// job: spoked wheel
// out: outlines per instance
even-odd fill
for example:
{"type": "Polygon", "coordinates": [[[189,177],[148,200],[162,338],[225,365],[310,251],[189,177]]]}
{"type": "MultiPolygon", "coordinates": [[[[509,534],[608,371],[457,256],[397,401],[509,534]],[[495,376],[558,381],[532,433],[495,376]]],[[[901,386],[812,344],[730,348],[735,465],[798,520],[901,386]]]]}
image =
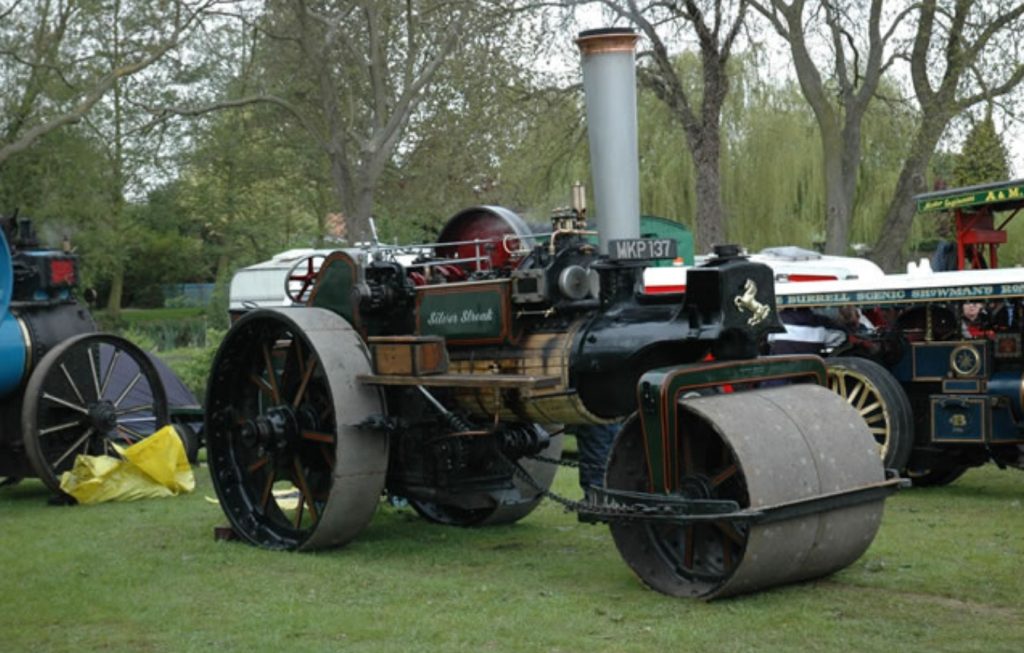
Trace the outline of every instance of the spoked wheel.
{"type": "Polygon", "coordinates": [[[168,423],[168,408],[164,389],[154,365],[143,351],[127,340],[110,334],[92,333],[71,338],[54,347],[42,358],[26,384],[22,414],[22,430],[26,454],[35,472],[49,489],[60,493],[60,475],[71,468],[77,454],[93,455],[114,454],[111,444],[132,445],[168,423]]]}
{"type": "Polygon", "coordinates": [[[285,281],[285,292],[288,299],[297,304],[305,304],[308,300],[320,268],[327,257],[322,254],[314,254],[298,260],[287,273],[285,281]]]}
{"type": "MultiPolygon", "coordinates": [[[[662,494],[689,499],[729,500],[738,505],[738,511],[768,509],[825,495],[851,491],[884,480],[883,470],[863,421],[844,401],[820,386],[798,385],[679,400],[676,433],[661,445],[645,442],[639,419],[632,418],[622,428],[613,447],[605,480],[609,489],[662,494]],[[735,408],[742,399],[743,410],[735,408]]],[[[794,514],[765,521],[743,517],[708,521],[629,518],[611,520],[611,532],[620,554],[642,581],[657,591],[675,596],[718,598],[825,575],[850,564],[868,548],[881,522],[882,499],[847,507],[819,506],[816,512],[794,514]]]]}
{"type": "Polygon", "coordinates": [[[885,467],[901,471],[906,467],[913,445],[914,430],[912,409],[906,393],[896,380],[885,368],[871,360],[853,357],[837,357],[827,360],[829,388],[843,398],[861,414],[879,447],[879,454],[885,467]]]}
{"type": "Polygon", "coordinates": [[[355,381],[356,375],[370,373],[369,357],[361,338],[342,317],[317,307],[251,311],[236,322],[225,338],[215,358],[206,400],[206,441],[211,475],[219,500],[236,533],[249,542],[265,548],[306,550],[342,545],[357,535],[371,519],[383,489],[387,463],[387,435],[361,426],[368,417],[383,413],[378,392],[355,381]]]}
{"type": "MultiPolygon", "coordinates": [[[[432,501],[410,498],[409,503],[419,515],[431,522],[447,525],[467,527],[495,525],[513,523],[525,517],[532,512],[543,499],[543,493],[521,478],[514,476],[512,489],[498,492],[481,492],[469,498],[469,503],[483,504],[482,507],[469,508],[432,501]]],[[[520,466],[528,473],[538,487],[545,491],[550,488],[558,468],[556,465],[526,458],[519,461],[520,466]]],[[[564,437],[560,434],[551,437],[550,443],[539,455],[546,458],[560,459],[564,437]]],[[[544,428],[536,424],[534,428],[544,428]]]]}

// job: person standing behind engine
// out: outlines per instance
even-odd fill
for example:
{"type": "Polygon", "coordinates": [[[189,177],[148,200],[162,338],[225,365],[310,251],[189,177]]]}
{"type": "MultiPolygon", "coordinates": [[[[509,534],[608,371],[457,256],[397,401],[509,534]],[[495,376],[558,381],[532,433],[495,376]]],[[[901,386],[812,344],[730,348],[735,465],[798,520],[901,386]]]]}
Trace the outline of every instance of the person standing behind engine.
{"type": "Polygon", "coordinates": [[[965,302],[962,306],[961,310],[962,318],[961,322],[962,334],[963,338],[972,339],[993,338],[994,334],[992,330],[984,304],[980,302],[965,302]]]}
{"type": "Polygon", "coordinates": [[[846,331],[832,319],[814,312],[809,308],[802,307],[780,311],[779,316],[787,332],[768,334],[769,353],[774,355],[791,354],[821,354],[826,349],[842,344],[846,338],[846,331]]]}

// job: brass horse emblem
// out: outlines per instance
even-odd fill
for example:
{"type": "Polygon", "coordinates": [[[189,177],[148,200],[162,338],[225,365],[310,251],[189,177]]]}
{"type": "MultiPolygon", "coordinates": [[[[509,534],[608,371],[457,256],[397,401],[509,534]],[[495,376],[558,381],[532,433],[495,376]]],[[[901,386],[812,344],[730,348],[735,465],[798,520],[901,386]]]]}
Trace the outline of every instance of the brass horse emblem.
{"type": "Polygon", "coordinates": [[[751,279],[747,279],[742,293],[734,298],[734,305],[742,312],[748,312],[752,314],[746,323],[750,326],[755,326],[765,320],[771,312],[771,307],[756,300],[756,296],[758,288],[755,282],[751,279]]]}

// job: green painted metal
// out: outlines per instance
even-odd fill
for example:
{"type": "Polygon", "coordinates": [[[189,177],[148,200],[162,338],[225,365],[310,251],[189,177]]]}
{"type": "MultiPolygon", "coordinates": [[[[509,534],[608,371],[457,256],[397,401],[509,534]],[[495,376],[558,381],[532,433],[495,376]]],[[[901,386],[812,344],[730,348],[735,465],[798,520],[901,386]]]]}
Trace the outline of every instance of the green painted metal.
{"type": "Polygon", "coordinates": [[[311,298],[311,306],[327,309],[344,318],[351,324],[357,324],[352,291],[356,281],[356,264],[351,258],[344,254],[334,253],[322,264],[315,292],[311,298]]]}
{"type": "Polygon", "coordinates": [[[707,362],[651,370],[641,377],[637,387],[638,410],[644,435],[648,467],[651,475],[650,492],[672,493],[676,491],[683,454],[678,447],[678,402],[687,393],[753,382],[787,380],[809,381],[818,385],[826,386],[826,370],[824,362],[817,356],[789,356],[785,357],[770,357],[739,361],[707,362]]]}
{"type": "MultiPolygon", "coordinates": [[[[680,222],[667,218],[650,215],[642,215],[640,221],[640,237],[645,238],[671,238],[677,243],[677,257],[683,259],[683,265],[691,266],[695,264],[694,242],[692,234],[688,227],[680,222]]],[[[660,260],[650,262],[650,267],[668,267],[674,265],[673,260],[660,260]]],[[[597,236],[591,236],[587,239],[595,245],[598,241],[597,236]]]]}
{"type": "Polygon", "coordinates": [[[483,283],[444,287],[428,287],[420,289],[417,296],[416,327],[417,334],[441,336],[450,341],[469,343],[496,342],[503,341],[508,331],[508,285],[504,283],[483,283]]]}
{"type": "Polygon", "coordinates": [[[1024,179],[1014,180],[938,191],[915,196],[918,212],[944,211],[985,206],[997,211],[1014,209],[1024,205],[1024,179]]]}
{"type": "MultiPolygon", "coordinates": [[[[683,265],[694,265],[694,245],[693,236],[689,229],[682,223],[662,217],[647,215],[642,215],[641,219],[640,230],[641,237],[658,238],[671,238],[677,242],[677,256],[683,259],[683,265]]],[[[673,260],[654,261],[651,266],[658,267],[664,267],[673,265],[673,260]]]]}

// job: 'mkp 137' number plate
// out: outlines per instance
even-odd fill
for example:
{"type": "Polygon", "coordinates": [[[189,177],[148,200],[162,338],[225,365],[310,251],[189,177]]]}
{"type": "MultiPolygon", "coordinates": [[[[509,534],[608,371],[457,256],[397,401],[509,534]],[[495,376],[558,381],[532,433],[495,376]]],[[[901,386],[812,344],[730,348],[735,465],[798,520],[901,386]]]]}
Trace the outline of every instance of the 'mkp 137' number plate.
{"type": "Polygon", "coordinates": [[[677,257],[677,244],[675,240],[669,239],[639,238],[641,239],[622,239],[609,241],[609,257],[613,260],[638,260],[673,259],[677,257]]]}

